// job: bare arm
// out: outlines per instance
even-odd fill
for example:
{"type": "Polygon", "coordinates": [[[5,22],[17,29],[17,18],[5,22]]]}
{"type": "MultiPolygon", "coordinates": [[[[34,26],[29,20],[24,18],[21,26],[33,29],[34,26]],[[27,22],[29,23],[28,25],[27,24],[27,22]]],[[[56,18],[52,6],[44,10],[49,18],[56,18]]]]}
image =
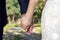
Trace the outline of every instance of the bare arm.
{"type": "Polygon", "coordinates": [[[30,0],[29,3],[27,11],[24,17],[22,17],[21,21],[21,25],[24,30],[28,30],[27,31],[29,34],[32,30],[33,28],[34,27],[30,25],[34,25],[31,23],[33,22],[28,20],[32,20],[32,15],[33,17],[34,10],[39,0],[30,0]]]}
{"type": "Polygon", "coordinates": [[[29,2],[28,9],[26,15],[27,16],[30,18],[32,18],[34,11],[35,8],[39,0],[30,0],[29,2]]]}

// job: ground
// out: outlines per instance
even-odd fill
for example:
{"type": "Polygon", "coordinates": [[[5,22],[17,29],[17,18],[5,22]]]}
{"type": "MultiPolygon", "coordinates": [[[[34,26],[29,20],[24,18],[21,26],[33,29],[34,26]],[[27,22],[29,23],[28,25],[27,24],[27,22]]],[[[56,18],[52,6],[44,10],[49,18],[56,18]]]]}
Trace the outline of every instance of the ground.
{"type": "MultiPolygon", "coordinates": [[[[42,33],[38,32],[39,31],[36,29],[37,27],[33,30],[35,30],[31,35],[26,35],[24,31],[23,31],[18,27],[16,28],[11,28],[8,30],[6,31],[8,32],[4,32],[3,39],[4,40],[41,40],[41,34],[42,33]],[[35,33],[36,30],[38,31],[36,32],[35,33]]],[[[38,29],[39,29],[39,28],[38,27],[38,29]]]]}

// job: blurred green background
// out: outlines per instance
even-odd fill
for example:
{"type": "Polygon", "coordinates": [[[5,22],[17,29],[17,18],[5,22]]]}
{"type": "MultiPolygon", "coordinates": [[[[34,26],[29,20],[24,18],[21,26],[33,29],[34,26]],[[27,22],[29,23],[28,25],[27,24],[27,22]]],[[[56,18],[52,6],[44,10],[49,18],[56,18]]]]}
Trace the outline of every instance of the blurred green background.
{"type": "MultiPolygon", "coordinates": [[[[6,0],[6,7],[8,19],[7,17],[8,21],[8,23],[4,28],[4,34],[7,32],[13,32],[13,31],[9,29],[11,28],[15,28],[16,30],[17,26],[19,29],[20,25],[20,15],[21,17],[20,7],[18,1],[19,0],[6,0]]],[[[34,11],[34,17],[33,15],[34,21],[34,28],[33,32],[35,33],[39,33],[40,34],[41,33],[41,29],[40,25],[41,21],[41,16],[42,12],[45,2],[45,0],[39,0],[39,2],[36,7],[34,11]]],[[[20,29],[21,34],[23,32],[25,31],[22,29],[20,29]]]]}

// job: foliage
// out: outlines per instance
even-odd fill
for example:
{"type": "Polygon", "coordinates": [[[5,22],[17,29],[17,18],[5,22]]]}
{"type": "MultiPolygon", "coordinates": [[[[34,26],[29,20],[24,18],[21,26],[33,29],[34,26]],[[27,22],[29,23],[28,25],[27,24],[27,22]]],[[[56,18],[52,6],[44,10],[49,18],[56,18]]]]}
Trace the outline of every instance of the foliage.
{"type": "MultiPolygon", "coordinates": [[[[9,29],[13,27],[19,27],[21,26],[17,23],[11,23],[7,24],[4,28],[4,32],[5,32],[9,29]]],[[[37,30],[39,30],[38,33],[40,30],[39,31],[40,27],[40,23],[36,23],[38,24],[34,24],[34,31],[37,30]]],[[[23,30],[22,29],[22,31],[23,31],[23,30]]]]}
{"type": "Polygon", "coordinates": [[[41,20],[42,11],[44,6],[45,1],[41,0],[40,0],[36,7],[34,12],[34,16],[35,22],[40,22],[41,20]]]}
{"type": "Polygon", "coordinates": [[[10,17],[11,22],[12,20],[16,21],[20,16],[20,8],[18,7],[20,7],[17,0],[6,0],[6,8],[8,17],[10,17]]]}
{"type": "Polygon", "coordinates": [[[13,27],[17,27],[21,26],[17,23],[8,23],[4,28],[4,32],[8,30],[8,29],[13,27]]]}
{"type": "MultiPolygon", "coordinates": [[[[20,18],[21,15],[20,14],[21,12],[20,12],[20,7],[18,2],[18,0],[6,0],[6,10],[7,10],[8,20],[9,21],[9,24],[6,25],[5,27],[4,30],[7,30],[8,28],[10,28],[10,27],[16,27],[19,26],[20,24],[18,24],[18,19],[20,18]],[[12,21],[14,22],[12,23],[12,21]],[[17,20],[17,23],[16,23],[17,20]],[[9,18],[10,18],[10,19],[9,18]]],[[[35,23],[37,23],[37,24],[34,24],[35,27],[40,27],[41,14],[42,14],[42,10],[44,6],[45,1],[42,0],[39,0],[39,3],[37,5],[34,11],[34,16],[33,17],[34,17],[34,21],[35,21],[35,23]],[[39,23],[39,24],[38,24],[39,23]]],[[[20,20],[19,21],[20,21],[20,20]]]]}
{"type": "MultiPolygon", "coordinates": [[[[10,17],[9,21],[10,19],[10,21],[14,21],[14,22],[18,20],[16,19],[19,19],[21,11],[20,13],[20,7],[18,3],[18,0],[6,0],[6,7],[8,18],[10,17]]],[[[44,1],[42,0],[40,0],[37,6],[36,7],[34,13],[34,17],[33,15],[35,22],[40,22],[41,17],[41,13],[44,5],[44,1]]]]}

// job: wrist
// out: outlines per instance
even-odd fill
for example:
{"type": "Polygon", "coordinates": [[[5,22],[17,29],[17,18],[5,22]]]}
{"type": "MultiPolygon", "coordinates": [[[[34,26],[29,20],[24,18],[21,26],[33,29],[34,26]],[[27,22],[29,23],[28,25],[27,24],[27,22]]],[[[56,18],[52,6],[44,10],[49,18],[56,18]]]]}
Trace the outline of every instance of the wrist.
{"type": "Polygon", "coordinates": [[[25,13],[21,15],[21,18],[25,16],[25,13]]]}
{"type": "Polygon", "coordinates": [[[23,17],[29,21],[32,21],[32,17],[26,16],[23,17]]]}
{"type": "Polygon", "coordinates": [[[25,17],[28,17],[26,18],[32,19],[32,17],[33,15],[26,13],[25,17]]]}

